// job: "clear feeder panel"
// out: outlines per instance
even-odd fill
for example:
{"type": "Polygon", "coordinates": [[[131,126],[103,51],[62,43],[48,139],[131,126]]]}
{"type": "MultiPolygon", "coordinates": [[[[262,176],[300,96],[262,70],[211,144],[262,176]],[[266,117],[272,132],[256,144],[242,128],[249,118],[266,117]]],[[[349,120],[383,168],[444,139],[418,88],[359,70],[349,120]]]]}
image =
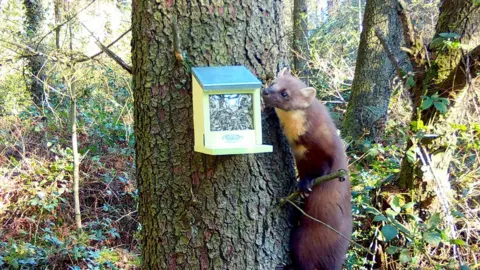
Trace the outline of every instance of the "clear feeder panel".
{"type": "Polygon", "coordinates": [[[224,94],[220,95],[209,95],[210,115],[210,127],[211,131],[220,131],[243,130],[253,130],[253,105],[252,94],[224,94]]]}

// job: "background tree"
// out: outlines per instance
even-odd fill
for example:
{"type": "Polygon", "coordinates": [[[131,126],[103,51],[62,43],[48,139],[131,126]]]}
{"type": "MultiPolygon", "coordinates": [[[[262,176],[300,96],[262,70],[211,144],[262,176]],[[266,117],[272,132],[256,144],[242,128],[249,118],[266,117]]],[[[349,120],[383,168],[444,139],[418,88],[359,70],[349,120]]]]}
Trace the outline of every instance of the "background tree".
{"type": "Polygon", "coordinates": [[[393,1],[386,4],[382,1],[372,0],[367,0],[363,22],[363,29],[358,50],[355,72],[355,76],[353,80],[350,97],[344,122],[343,132],[344,136],[350,136],[354,141],[362,138],[368,141],[372,141],[381,137],[384,130],[386,117],[395,76],[403,76],[406,74],[397,74],[393,62],[388,59],[394,58],[397,65],[406,55],[400,51],[400,45],[403,38],[401,24],[395,8],[393,1]],[[387,44],[392,49],[387,52],[382,46],[382,42],[387,44]],[[380,37],[376,34],[376,30],[380,37]]]}
{"type": "Polygon", "coordinates": [[[308,86],[308,76],[309,71],[308,62],[309,55],[308,42],[308,9],[307,0],[294,0],[293,7],[293,32],[294,36],[293,39],[294,69],[298,72],[300,77],[305,80],[308,86]]]}
{"type": "Polygon", "coordinates": [[[224,269],[273,269],[278,265],[288,261],[287,254],[289,235],[287,212],[283,211],[268,216],[269,209],[294,186],[293,161],[272,113],[264,123],[265,141],[274,145],[274,154],[210,156],[194,152],[192,104],[190,63],[195,66],[244,64],[262,79],[272,78],[285,59],[282,26],[282,1],[261,1],[251,0],[239,2],[218,1],[214,3],[185,1],[163,2],[149,0],[133,2],[133,68],[135,91],[135,120],[137,177],[139,192],[139,215],[142,226],[142,250],[143,266],[147,268],[224,269]]]}
{"type": "MultiPolygon", "coordinates": [[[[463,0],[459,1],[449,0],[442,3],[433,39],[428,46],[423,45],[422,39],[415,32],[404,4],[400,1],[399,8],[406,42],[409,49],[409,56],[414,69],[414,75],[410,78],[412,86],[411,92],[414,109],[411,128],[411,137],[407,145],[407,154],[403,160],[398,183],[403,187],[414,188],[416,177],[422,178],[421,170],[416,166],[420,160],[414,161],[411,157],[419,153],[419,146],[425,146],[431,154],[429,165],[438,170],[437,175],[446,175],[450,161],[453,142],[449,139],[448,130],[443,129],[449,123],[460,123],[459,112],[450,109],[466,109],[469,99],[463,100],[465,106],[455,106],[457,99],[465,98],[464,91],[473,90],[472,86],[473,80],[478,76],[480,53],[480,10],[478,5],[471,1],[463,0]],[[439,137],[432,141],[430,136],[439,137]],[[417,141],[418,135],[421,139],[417,141]]],[[[474,99],[469,102],[475,102],[475,95],[467,95],[474,99]]],[[[429,156],[426,152],[418,157],[425,155],[429,156]]]]}
{"type": "MultiPolygon", "coordinates": [[[[33,48],[36,48],[38,40],[43,32],[42,30],[45,23],[45,16],[46,8],[43,0],[23,0],[26,18],[25,23],[26,33],[28,41],[28,45],[33,48]]],[[[47,58],[43,55],[38,55],[38,54],[28,58],[28,71],[26,75],[28,79],[28,88],[36,105],[41,106],[44,94],[43,84],[42,82],[45,78],[44,72],[41,70],[45,68],[46,60],[47,58]]]]}

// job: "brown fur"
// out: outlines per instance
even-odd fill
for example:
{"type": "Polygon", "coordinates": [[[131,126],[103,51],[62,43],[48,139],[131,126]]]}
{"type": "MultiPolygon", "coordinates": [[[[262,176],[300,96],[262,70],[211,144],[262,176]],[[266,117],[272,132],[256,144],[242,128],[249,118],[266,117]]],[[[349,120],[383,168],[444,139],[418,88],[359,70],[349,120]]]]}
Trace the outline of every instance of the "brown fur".
{"type": "MultiPolygon", "coordinates": [[[[274,107],[282,125],[285,134],[293,150],[300,180],[305,179],[311,179],[343,169],[347,170],[347,159],[343,144],[336,132],[335,126],[325,106],[315,98],[315,89],[308,87],[299,79],[282,70],[272,85],[263,91],[263,97],[266,104],[274,107]]],[[[348,248],[349,242],[325,226],[302,215],[300,219],[300,224],[292,233],[291,245],[295,269],[303,270],[324,269],[341,269],[348,248]]],[[[351,197],[350,183],[347,176],[345,181],[341,182],[336,179],[327,182],[315,187],[305,200],[304,211],[308,214],[328,224],[344,235],[350,237],[352,232],[351,197]]]]}

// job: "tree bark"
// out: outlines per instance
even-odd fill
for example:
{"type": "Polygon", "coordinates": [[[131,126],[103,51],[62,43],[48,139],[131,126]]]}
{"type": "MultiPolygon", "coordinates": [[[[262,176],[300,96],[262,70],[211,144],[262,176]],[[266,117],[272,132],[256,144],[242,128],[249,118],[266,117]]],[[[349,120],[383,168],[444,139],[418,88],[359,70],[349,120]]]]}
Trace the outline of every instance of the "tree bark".
{"type": "MultiPolygon", "coordinates": [[[[25,25],[27,34],[28,44],[30,47],[35,48],[36,44],[35,42],[41,33],[42,26],[45,19],[43,1],[41,0],[24,0],[25,12],[26,18],[25,25]]],[[[46,59],[43,55],[38,55],[29,58],[28,63],[29,74],[28,89],[36,106],[41,106],[44,94],[43,85],[42,81],[43,81],[45,77],[41,71],[46,59]]]]}
{"type": "Polygon", "coordinates": [[[273,78],[275,73],[285,64],[285,48],[282,38],[282,0],[213,1],[190,1],[186,0],[168,1],[146,0],[133,2],[133,69],[135,117],[137,183],[139,191],[139,216],[142,227],[142,256],[144,269],[274,269],[277,265],[288,262],[289,216],[285,209],[269,214],[269,210],[294,187],[293,158],[282,134],[275,114],[270,109],[263,122],[264,142],[274,145],[274,153],[250,155],[210,156],[194,152],[193,122],[190,63],[195,66],[244,64],[261,79],[273,78]],[[174,17],[178,21],[173,28],[174,17]]]}
{"type": "Polygon", "coordinates": [[[294,0],[293,20],[294,22],[293,26],[294,40],[293,44],[294,58],[294,64],[295,70],[299,73],[299,77],[303,79],[308,85],[308,76],[309,72],[308,61],[309,57],[308,42],[308,11],[307,0],[294,0]]]}
{"type": "MultiPolygon", "coordinates": [[[[449,122],[457,122],[462,119],[455,118],[463,106],[455,106],[457,100],[464,97],[463,92],[467,89],[468,81],[478,76],[480,55],[480,9],[472,1],[464,0],[447,0],[442,2],[439,18],[436,27],[434,38],[440,38],[441,33],[458,33],[460,43],[467,49],[463,50],[451,48],[446,48],[443,44],[436,46],[431,42],[429,56],[431,65],[427,66],[427,62],[424,57],[419,59],[415,65],[419,66],[418,70],[426,70],[415,75],[415,85],[412,90],[412,100],[415,108],[411,121],[421,121],[425,125],[429,125],[432,132],[440,136],[436,139],[428,142],[428,153],[436,153],[429,157],[432,161],[430,165],[437,171],[436,176],[446,175],[452,156],[450,152],[454,146],[453,142],[449,136],[446,126],[449,122]],[[422,111],[421,106],[425,96],[431,96],[436,93],[442,98],[447,98],[451,103],[445,116],[433,106],[422,111]]],[[[405,156],[402,161],[398,181],[398,185],[405,188],[414,188],[424,176],[417,163],[413,164],[405,156]]],[[[406,151],[417,143],[424,143],[408,140],[406,151]]],[[[411,134],[416,133],[412,129],[411,134]]],[[[449,179],[443,179],[444,183],[449,179]]],[[[469,102],[462,99],[465,103],[469,102]]]]}
{"type": "Polygon", "coordinates": [[[350,136],[354,141],[363,138],[372,141],[382,133],[384,129],[392,86],[392,81],[396,74],[394,66],[387,56],[387,53],[375,33],[377,27],[383,35],[394,57],[398,60],[402,57],[406,57],[400,50],[400,45],[402,38],[402,30],[399,18],[392,1],[373,0],[367,0],[363,22],[363,31],[361,36],[353,83],[350,97],[344,122],[344,127],[343,131],[346,136],[350,136]]]}

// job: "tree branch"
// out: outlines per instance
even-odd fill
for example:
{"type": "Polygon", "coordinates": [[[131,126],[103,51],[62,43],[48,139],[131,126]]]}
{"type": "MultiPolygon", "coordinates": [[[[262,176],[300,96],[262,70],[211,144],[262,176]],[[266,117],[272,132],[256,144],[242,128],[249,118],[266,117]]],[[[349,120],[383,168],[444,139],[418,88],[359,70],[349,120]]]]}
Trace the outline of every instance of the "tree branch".
{"type": "Polygon", "coordinates": [[[406,3],[402,0],[397,0],[397,11],[401,21],[405,41],[407,44],[408,48],[411,48],[415,43],[415,34],[413,26],[409,15],[406,9],[406,3]]]}
{"type": "MultiPolygon", "coordinates": [[[[84,58],[78,59],[75,61],[78,63],[84,62],[90,60],[91,60],[100,55],[104,52],[102,49],[101,51],[91,56],[88,56],[84,58]]],[[[106,46],[106,48],[110,48],[112,46],[121,39],[129,32],[133,29],[131,27],[127,30],[116,39],[106,46]]]]}
{"type": "MultiPolygon", "coordinates": [[[[15,42],[15,41],[2,40],[0,41],[17,47],[26,51],[31,54],[27,55],[24,55],[11,49],[13,51],[19,55],[19,57],[25,58],[30,57],[39,56],[43,56],[53,61],[58,62],[66,63],[67,61],[54,56],[51,56],[45,53],[36,50],[26,45],[15,42]]],[[[9,48],[6,45],[5,48],[9,48]]]]}
{"type": "MultiPolygon", "coordinates": [[[[326,175],[316,178],[313,184],[313,188],[314,187],[324,182],[325,182],[338,178],[343,178],[347,175],[347,171],[342,169],[337,172],[326,175]]],[[[283,206],[286,202],[291,201],[295,199],[301,195],[301,192],[298,190],[289,195],[289,196],[280,200],[279,207],[283,206]]]]}
{"type": "Polygon", "coordinates": [[[381,31],[377,26],[375,29],[375,34],[379,40],[383,47],[387,55],[394,67],[396,71],[398,76],[402,79],[406,73],[400,66],[398,62],[395,58],[390,48],[389,47],[387,42],[381,31]]]}
{"type": "Polygon", "coordinates": [[[99,39],[95,36],[93,32],[91,32],[82,22],[81,24],[91,35],[96,41],[96,45],[106,54],[111,58],[125,70],[131,74],[132,74],[132,67],[130,66],[122,59],[112,51],[101,43],[99,39]]]}

